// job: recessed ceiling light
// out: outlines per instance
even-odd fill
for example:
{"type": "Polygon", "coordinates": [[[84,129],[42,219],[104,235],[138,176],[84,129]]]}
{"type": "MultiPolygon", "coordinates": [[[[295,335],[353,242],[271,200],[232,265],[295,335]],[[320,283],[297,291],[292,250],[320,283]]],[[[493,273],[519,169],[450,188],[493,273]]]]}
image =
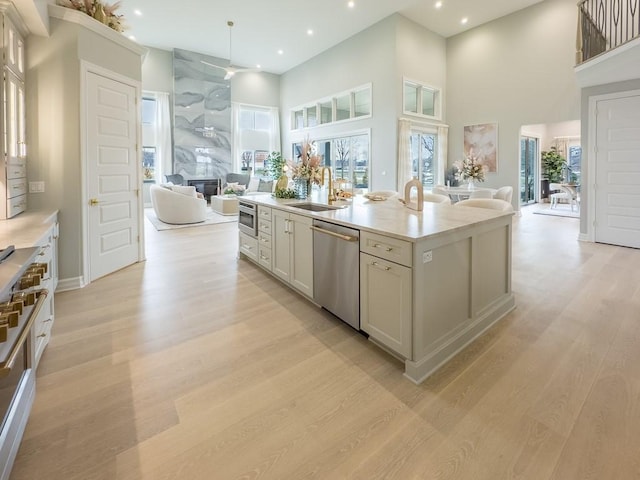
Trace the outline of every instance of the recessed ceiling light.
{"type": "Polygon", "coordinates": [[[437,1],[435,4],[435,8],[438,9],[439,9],[443,6],[443,2],[441,1],[437,1]]]}
{"type": "Polygon", "coordinates": [[[461,24],[465,25],[466,24],[468,23],[468,19],[469,18],[465,17],[461,19],[461,24]]]}
{"type": "Polygon", "coordinates": [[[279,55],[283,55],[284,53],[285,52],[281,49],[277,52],[279,55]]]}
{"type": "Polygon", "coordinates": [[[312,29],[308,29],[307,31],[307,35],[312,36],[314,32],[313,31],[312,29]]]}
{"type": "Polygon", "coordinates": [[[136,8],[133,12],[134,14],[138,16],[142,16],[142,14],[141,10],[137,9],[136,8]]]}
{"type": "Polygon", "coordinates": [[[355,2],[353,1],[349,1],[347,5],[348,5],[349,8],[354,8],[355,6],[355,2]]]}
{"type": "Polygon", "coordinates": [[[129,35],[128,38],[133,41],[137,40],[135,39],[137,38],[133,35],[129,35]]]}

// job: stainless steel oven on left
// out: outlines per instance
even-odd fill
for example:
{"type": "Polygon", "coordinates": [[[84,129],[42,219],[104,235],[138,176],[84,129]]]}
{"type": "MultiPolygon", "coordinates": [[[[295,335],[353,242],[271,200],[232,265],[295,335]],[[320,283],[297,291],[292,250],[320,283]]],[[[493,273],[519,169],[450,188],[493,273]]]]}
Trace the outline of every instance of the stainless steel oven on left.
{"type": "Polygon", "coordinates": [[[238,202],[238,214],[239,212],[238,226],[240,231],[254,238],[258,236],[257,206],[253,203],[240,200],[238,202]]]}
{"type": "Polygon", "coordinates": [[[8,480],[21,440],[35,395],[35,337],[33,327],[49,292],[38,287],[41,276],[42,265],[33,263],[40,248],[29,248],[16,250],[0,264],[0,341],[0,370],[0,480],[8,480]]]}

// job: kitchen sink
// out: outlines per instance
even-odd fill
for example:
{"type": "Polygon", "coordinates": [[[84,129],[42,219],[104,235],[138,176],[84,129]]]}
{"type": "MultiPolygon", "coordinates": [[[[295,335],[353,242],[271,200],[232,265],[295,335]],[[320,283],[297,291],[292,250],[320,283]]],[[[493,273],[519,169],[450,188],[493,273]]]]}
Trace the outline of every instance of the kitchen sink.
{"type": "Polygon", "coordinates": [[[314,203],[311,203],[294,203],[286,204],[286,206],[297,208],[301,209],[315,212],[319,212],[342,209],[347,207],[349,205],[330,205],[314,203]]]}

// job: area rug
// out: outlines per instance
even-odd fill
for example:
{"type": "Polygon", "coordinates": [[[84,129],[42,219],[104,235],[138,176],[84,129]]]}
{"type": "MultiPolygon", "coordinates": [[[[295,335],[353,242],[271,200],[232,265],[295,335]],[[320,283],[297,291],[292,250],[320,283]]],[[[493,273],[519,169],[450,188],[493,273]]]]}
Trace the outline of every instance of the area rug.
{"type": "Polygon", "coordinates": [[[156,229],[156,230],[160,231],[185,228],[216,224],[224,223],[237,222],[239,217],[236,215],[222,215],[212,211],[209,206],[207,208],[207,215],[204,222],[191,224],[182,224],[178,225],[174,224],[168,224],[161,221],[156,216],[155,211],[151,208],[145,208],[145,216],[156,229]]]}
{"type": "Polygon", "coordinates": [[[540,208],[532,213],[534,214],[554,216],[562,217],[575,218],[580,218],[580,213],[576,211],[572,211],[568,209],[567,210],[555,208],[554,209],[546,208],[540,208]]]}

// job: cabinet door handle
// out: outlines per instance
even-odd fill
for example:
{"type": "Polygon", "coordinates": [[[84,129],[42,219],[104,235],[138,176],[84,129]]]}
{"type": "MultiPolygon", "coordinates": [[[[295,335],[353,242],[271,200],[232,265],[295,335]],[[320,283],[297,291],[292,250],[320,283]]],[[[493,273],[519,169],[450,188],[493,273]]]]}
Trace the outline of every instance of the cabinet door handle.
{"type": "Polygon", "coordinates": [[[388,266],[382,266],[377,262],[374,261],[372,264],[374,266],[379,267],[377,268],[382,268],[386,271],[388,271],[392,268],[388,266]]]}

